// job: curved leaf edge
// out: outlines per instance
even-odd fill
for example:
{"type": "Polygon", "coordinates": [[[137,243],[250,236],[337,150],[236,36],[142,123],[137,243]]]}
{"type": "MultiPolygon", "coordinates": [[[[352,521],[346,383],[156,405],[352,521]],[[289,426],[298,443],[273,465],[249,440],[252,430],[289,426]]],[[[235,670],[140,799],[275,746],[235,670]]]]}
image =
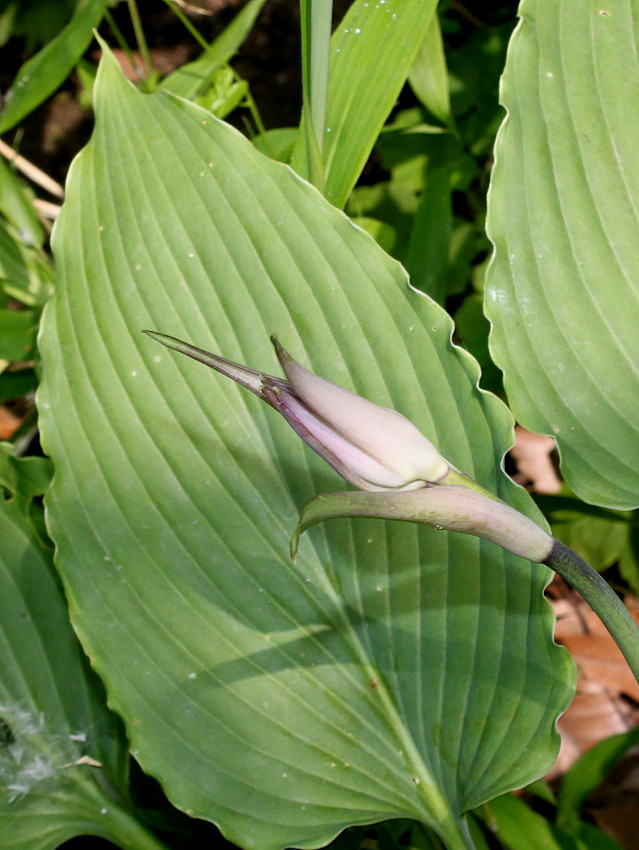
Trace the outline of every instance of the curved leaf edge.
{"type": "MultiPolygon", "coordinates": [[[[450,315],[427,295],[411,285],[408,273],[399,263],[408,290],[414,295],[425,299],[439,311],[441,321],[447,328],[447,342],[458,358],[490,414],[487,419],[492,420],[494,440],[504,445],[498,465],[501,474],[493,484],[504,500],[546,528],[545,519],[529,495],[506,474],[504,466],[505,456],[514,443],[514,419],[508,407],[492,393],[480,387],[481,367],[471,354],[453,341],[454,323],[450,315]]],[[[159,781],[172,804],[188,815],[213,823],[228,840],[245,847],[253,847],[259,850],[285,850],[291,843],[266,844],[262,841],[249,846],[245,834],[191,808],[189,802],[182,800],[182,790],[164,782],[161,765],[138,755],[136,729],[126,704],[113,688],[108,668],[96,656],[91,656],[91,665],[106,687],[108,708],[122,718],[130,744],[130,751],[144,770],[159,781]]],[[[59,562],[60,555],[57,547],[54,562],[62,581],[69,608],[69,615],[75,631],[86,652],[90,654],[90,638],[83,630],[79,604],[59,562]]],[[[59,285],[55,294],[44,308],[38,339],[44,364],[49,340],[57,337],[56,308],[62,291],[59,285]]],[[[321,831],[317,838],[296,842],[296,846],[305,850],[317,850],[333,840],[346,828],[380,822],[365,816],[321,831]]],[[[576,669],[569,652],[553,640],[553,646],[560,650],[556,655],[557,674],[570,683],[572,692],[576,684],[576,669]]],[[[104,69],[108,63],[120,73],[119,65],[106,44],[100,38],[103,54],[94,89],[94,99],[98,98],[103,81],[104,69]]],[[[91,154],[95,135],[99,130],[99,110],[96,110],[96,123],[91,139],[71,163],[67,180],[67,192],[74,183],[78,160],[91,154]]],[[[276,162],[264,155],[265,165],[286,169],[292,178],[305,185],[306,189],[317,194],[318,204],[328,203],[318,190],[305,180],[287,164],[276,162]]],[[[555,729],[554,749],[539,769],[531,767],[529,780],[519,782],[511,790],[538,778],[554,763],[559,746],[559,737],[555,729]]],[[[203,114],[209,122],[223,126],[226,132],[236,133],[239,143],[250,144],[240,132],[198,105],[185,101],[194,110],[203,114]]],[[[45,370],[44,379],[37,392],[37,401],[41,410],[50,407],[45,370]]],[[[57,541],[56,524],[48,507],[49,498],[44,498],[47,527],[52,540],[57,541]]],[[[123,83],[130,86],[141,96],[166,98],[183,101],[179,96],[161,91],[147,95],[139,92],[133,84],[123,78],[123,83]]],[[[54,256],[57,249],[56,233],[65,219],[64,207],[54,226],[51,240],[54,256]]],[[[331,213],[343,216],[377,248],[375,240],[334,206],[331,213]]],[[[554,612],[546,599],[544,618],[549,626],[554,623],[554,612]]],[[[49,492],[56,492],[60,481],[60,471],[55,469],[49,492]]],[[[546,579],[539,591],[541,595],[552,578],[552,572],[541,566],[546,572],[546,579]]],[[[43,415],[42,444],[47,452],[46,419],[43,415]]],[[[476,804],[480,804],[509,789],[502,789],[476,804]]],[[[572,698],[571,692],[559,714],[566,709],[572,698]]],[[[403,814],[388,819],[403,818],[403,814]]]]}
{"type": "MultiPolygon", "coordinates": [[[[493,321],[491,295],[493,291],[490,282],[497,270],[507,265],[508,252],[502,243],[504,238],[495,235],[492,226],[495,215],[492,211],[500,189],[495,189],[495,176],[500,174],[502,153],[506,149],[510,132],[511,114],[504,92],[503,74],[500,83],[500,102],[505,114],[496,136],[493,152],[494,160],[487,197],[486,234],[493,248],[486,272],[486,286],[484,292],[484,313],[490,324],[488,343],[491,358],[503,375],[504,389],[515,421],[531,432],[550,437],[555,441],[561,475],[574,493],[586,503],[615,510],[634,510],[639,508],[639,501],[635,498],[624,500],[621,495],[616,499],[602,498],[592,486],[587,483],[566,459],[567,450],[562,449],[562,440],[549,426],[545,427],[541,419],[528,411],[525,402],[520,400],[504,344],[505,332],[493,321]]],[[[511,53],[528,21],[520,8],[518,22],[510,38],[504,68],[508,68],[511,53]]]]}

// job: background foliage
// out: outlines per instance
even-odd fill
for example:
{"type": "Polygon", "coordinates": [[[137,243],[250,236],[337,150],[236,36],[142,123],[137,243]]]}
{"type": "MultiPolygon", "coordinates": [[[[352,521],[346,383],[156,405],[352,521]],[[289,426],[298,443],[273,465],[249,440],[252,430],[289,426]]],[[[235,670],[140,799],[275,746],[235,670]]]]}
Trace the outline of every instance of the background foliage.
{"type": "Polygon", "coordinates": [[[556,748],[552,721],[566,704],[573,684],[568,657],[552,643],[545,572],[473,539],[380,523],[339,521],[305,540],[297,567],[285,553],[298,509],[314,494],[340,485],[258,402],[192,364],[156,350],[140,329],[148,325],[271,372],[276,369],[267,334],[275,330],[298,358],[335,381],[409,415],[449,458],[528,515],[543,521],[531,499],[499,470],[513,419],[502,401],[477,390],[476,383],[504,398],[525,425],[558,434],[568,484],[575,489],[539,501],[556,535],[635,591],[638,583],[633,393],[626,391],[637,378],[628,336],[634,326],[632,132],[623,119],[637,80],[616,64],[633,50],[629,3],[612,16],[586,3],[578,15],[530,0],[522,5],[503,80],[503,101],[509,111],[491,171],[495,134],[504,116],[497,91],[517,10],[512,2],[488,10],[426,0],[380,0],[336,7],[329,74],[313,20],[307,33],[306,92],[327,91],[327,109],[306,108],[300,130],[297,27],[291,3],[256,0],[209,18],[171,4],[7,3],[0,10],[0,40],[14,53],[14,79],[8,79],[0,129],[9,143],[50,172],[0,159],[0,401],[19,424],[0,455],[3,588],[0,673],[0,836],[7,848],[53,848],[75,835],[99,836],[123,848],[207,846],[223,832],[241,846],[603,847],[619,846],[580,816],[583,803],[636,739],[632,734],[605,741],[553,787],[537,781],[525,797],[494,796],[536,778],[549,768],[556,748]],[[94,98],[97,129],[70,172],[64,209],[53,239],[56,293],[36,343],[42,310],[54,292],[50,234],[71,155],[86,141],[94,98]],[[97,52],[92,32],[97,25],[139,91],[125,83],[109,51],[96,82],[97,52]],[[489,232],[497,250],[487,276],[486,191],[493,172],[489,232]],[[75,131],[60,131],[55,116],[77,110],[75,131]],[[335,207],[279,162],[308,177],[335,207]],[[55,462],[55,485],[37,434],[55,462]],[[68,615],[102,681],[87,664],[68,615]],[[53,567],[51,533],[66,600],[53,567]],[[480,363],[448,342],[454,317],[456,342],[480,363]],[[34,395],[45,355],[45,385],[34,395]],[[226,119],[250,141],[204,112],[226,119]],[[47,491],[47,526],[40,497],[47,491]]]}

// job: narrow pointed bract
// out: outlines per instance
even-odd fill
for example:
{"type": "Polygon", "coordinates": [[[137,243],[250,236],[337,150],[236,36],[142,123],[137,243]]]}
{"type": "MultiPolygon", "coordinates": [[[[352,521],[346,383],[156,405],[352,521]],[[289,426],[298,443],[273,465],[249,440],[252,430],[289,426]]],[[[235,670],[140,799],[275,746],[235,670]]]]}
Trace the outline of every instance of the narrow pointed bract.
{"type": "Polygon", "coordinates": [[[287,380],[248,368],[169,336],[152,331],[143,331],[155,340],[208,366],[229,377],[261,398],[281,413],[297,434],[347,481],[360,489],[375,491],[418,489],[441,481],[449,472],[450,466],[426,437],[408,420],[399,413],[375,404],[310,372],[289,355],[274,336],[272,340],[287,380]]]}

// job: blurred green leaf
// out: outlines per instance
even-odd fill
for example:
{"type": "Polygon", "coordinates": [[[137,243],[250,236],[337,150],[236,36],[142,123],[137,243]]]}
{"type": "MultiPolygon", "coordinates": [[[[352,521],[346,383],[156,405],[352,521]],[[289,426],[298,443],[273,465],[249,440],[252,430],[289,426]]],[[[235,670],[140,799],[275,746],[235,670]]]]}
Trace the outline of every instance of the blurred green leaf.
{"type": "MultiPolygon", "coordinates": [[[[64,598],[53,568],[50,552],[40,545],[18,499],[7,501],[0,497],[0,583],[0,653],[0,846],[5,850],[53,850],[73,836],[90,834],[110,840],[126,850],[162,850],[163,846],[135,819],[125,799],[126,779],[126,743],[119,721],[107,710],[103,688],[89,666],[70,625],[64,598]]],[[[5,456],[0,453],[0,470],[5,456]]]]}
{"type": "Polygon", "coordinates": [[[426,293],[438,303],[444,305],[447,294],[452,219],[451,180],[450,169],[445,165],[438,168],[428,169],[413,223],[405,264],[411,278],[412,285],[426,293]]]}
{"type": "Polygon", "coordinates": [[[387,223],[373,218],[363,216],[352,218],[353,223],[357,225],[371,235],[384,251],[392,255],[397,237],[396,229],[387,223]]]}
{"type": "Polygon", "coordinates": [[[0,373],[0,403],[4,403],[10,400],[16,399],[35,391],[38,383],[38,378],[33,368],[22,368],[14,371],[6,369],[0,373]]]}
{"type": "Polygon", "coordinates": [[[52,273],[49,261],[42,247],[45,233],[32,205],[33,194],[29,188],[22,184],[4,160],[0,159],[0,288],[8,295],[19,300],[28,306],[43,306],[50,296],[52,289],[52,273]]]}
{"type": "Polygon", "coordinates": [[[556,795],[549,783],[544,779],[540,779],[526,786],[526,794],[540,799],[555,806],[557,802],[556,795]]]}
{"type": "Polygon", "coordinates": [[[17,231],[23,243],[27,246],[36,246],[41,248],[44,242],[44,229],[32,203],[34,195],[31,189],[19,179],[12,169],[2,157],[0,157],[0,212],[17,231]]]}
{"type": "Polygon", "coordinates": [[[82,107],[87,110],[92,108],[93,96],[93,87],[97,72],[97,67],[93,64],[81,58],[76,67],[76,72],[81,86],[81,90],[78,97],[79,102],[82,107]]]}
{"type": "Polygon", "coordinates": [[[18,124],[57,89],[69,75],[89,45],[93,37],[93,30],[100,24],[109,0],[88,0],[67,26],[41,50],[21,67],[4,101],[4,107],[0,116],[0,134],[5,133],[18,124]]]}
{"type": "Polygon", "coordinates": [[[510,793],[492,800],[481,807],[478,813],[488,828],[505,848],[512,850],[577,850],[577,845],[571,837],[562,835],[548,820],[534,811],[522,800],[510,793]]]}
{"type": "Polygon", "coordinates": [[[611,12],[594,2],[523,0],[519,26],[512,40],[502,84],[503,103],[509,111],[498,138],[490,195],[489,234],[496,248],[486,283],[486,310],[493,327],[491,347],[496,362],[505,372],[504,384],[516,418],[528,429],[557,438],[563,475],[574,492],[585,501],[612,508],[629,509],[639,507],[639,453],[637,449],[637,423],[639,419],[639,360],[637,338],[639,323],[639,241],[637,235],[639,202],[639,159],[636,155],[639,113],[631,107],[639,87],[639,65],[634,61],[639,45],[636,10],[631,0],[620,0],[611,12]]]}
{"type": "Polygon", "coordinates": [[[4,45],[10,37],[22,37],[25,41],[26,52],[31,54],[36,47],[49,41],[66,25],[78,7],[82,5],[82,0],[47,0],[45,4],[40,0],[3,0],[0,4],[0,46],[4,45]]]}
{"type": "MultiPolygon", "coordinates": [[[[466,190],[477,174],[477,165],[462,149],[458,140],[448,134],[433,134],[423,131],[423,112],[420,108],[400,112],[392,126],[386,127],[375,148],[382,166],[391,173],[391,179],[372,186],[356,187],[345,209],[354,218],[368,217],[383,222],[394,230],[394,240],[385,244],[386,249],[408,269],[412,285],[443,303],[447,297],[464,291],[470,285],[472,264],[489,243],[479,234],[481,223],[454,219],[452,213],[452,197],[455,190],[466,190]]],[[[495,371],[486,349],[485,359],[487,367],[495,371]]]]}
{"type": "Polygon", "coordinates": [[[205,95],[208,88],[212,83],[215,72],[230,61],[247,37],[264,5],[265,0],[250,0],[202,55],[192,62],[185,64],[164,78],[159,85],[163,89],[190,100],[205,95]]]}
{"type": "Polygon", "coordinates": [[[285,127],[268,130],[253,137],[252,141],[257,150],[266,155],[278,161],[288,163],[297,140],[299,129],[296,127],[285,127]]]}
{"type": "Polygon", "coordinates": [[[429,163],[435,158],[428,155],[433,148],[441,144],[441,137],[436,139],[418,132],[412,132],[422,122],[423,114],[421,109],[401,111],[394,124],[387,128],[376,144],[376,152],[384,169],[390,172],[391,179],[374,185],[357,187],[353,192],[347,204],[347,212],[356,218],[364,216],[382,221],[393,228],[397,236],[392,255],[405,265],[416,215],[419,208],[421,195],[424,190],[429,163]]]}
{"type": "Polygon", "coordinates": [[[7,281],[28,285],[29,277],[25,256],[17,240],[9,231],[4,222],[0,218],[0,283],[7,281]]]}
{"type": "Polygon", "coordinates": [[[581,756],[563,776],[558,797],[557,824],[571,833],[578,834],[580,826],[579,813],[588,795],[597,788],[628,750],[639,742],[639,728],[628,732],[610,737],[601,741],[581,756]]]}
{"type": "Polygon", "coordinates": [[[477,812],[488,828],[505,848],[512,850],[622,850],[618,843],[598,829],[582,823],[588,829],[584,829],[584,841],[579,835],[573,835],[554,825],[547,818],[533,810],[521,799],[509,793],[491,801],[483,806],[477,812]]]}
{"type": "Polygon", "coordinates": [[[400,819],[392,821],[386,821],[378,826],[379,835],[377,843],[379,850],[398,850],[398,848],[405,848],[405,850],[445,850],[445,846],[434,831],[417,822],[400,819]]]}
{"type": "Polygon", "coordinates": [[[633,527],[637,519],[637,512],[611,510],[588,505],[577,498],[565,495],[539,497],[537,501],[551,524],[553,535],[575,551],[598,571],[603,571],[631,554],[633,527]]]}
{"type": "Polygon", "coordinates": [[[51,295],[52,289],[52,270],[46,256],[42,250],[23,245],[20,239],[0,220],[0,288],[9,296],[31,307],[43,306],[51,295]]]}
{"type": "Polygon", "coordinates": [[[494,364],[490,355],[488,343],[490,329],[490,325],[484,314],[483,307],[483,296],[479,293],[472,293],[464,298],[461,305],[454,315],[456,330],[456,339],[479,363],[482,369],[481,386],[497,394],[503,391],[501,372],[494,364]]]}
{"type": "Polygon", "coordinates": [[[30,359],[33,355],[34,345],[34,336],[36,329],[36,322],[34,313],[30,311],[6,310],[0,308],[0,359],[11,361],[21,361],[30,359]]]}
{"type": "Polygon", "coordinates": [[[624,580],[628,585],[634,595],[639,596],[639,511],[634,511],[631,518],[628,541],[621,553],[619,563],[619,571],[624,580]]]}
{"type": "Polygon", "coordinates": [[[392,249],[384,248],[395,258],[401,262],[405,256],[409,242],[414,213],[408,211],[414,207],[415,192],[411,189],[392,181],[381,181],[372,186],[359,186],[354,189],[346,205],[346,210],[355,222],[362,220],[377,221],[392,229],[394,235],[392,249]]]}
{"type": "Polygon", "coordinates": [[[456,219],[453,225],[450,242],[450,248],[448,282],[448,295],[460,295],[466,290],[473,278],[472,273],[473,263],[481,253],[489,249],[488,241],[485,236],[480,230],[478,223],[456,219]]]}
{"type": "Polygon", "coordinates": [[[438,15],[434,14],[409,73],[408,80],[413,91],[424,107],[436,118],[449,128],[453,125],[448,86],[448,76],[441,31],[438,15]]]}
{"type": "MultiPolygon", "coordinates": [[[[377,824],[373,827],[352,827],[345,830],[328,846],[327,850],[401,850],[446,850],[445,846],[441,840],[434,831],[417,822],[403,818],[399,818],[377,824]]],[[[481,850],[477,846],[474,850],[481,850]]]]}
{"type": "Polygon", "coordinates": [[[626,850],[615,839],[592,824],[583,820],[579,822],[579,829],[576,837],[577,839],[579,850],[626,850]]]}
{"type": "Polygon", "coordinates": [[[573,693],[574,669],[566,653],[552,641],[552,615],[542,593],[549,571],[514,558],[487,542],[400,523],[337,521],[307,535],[296,566],[288,558],[288,541],[299,509],[313,494],[340,486],[333,472],[258,400],[199,365],[158,347],[140,329],[163,330],[258,368],[277,369],[267,333],[274,331],[313,370],[410,417],[454,463],[523,511],[539,518],[528,495],[501,473],[501,460],[512,439],[512,418],[499,399],[477,390],[478,365],[450,343],[452,320],[434,302],[408,287],[404,270],[291,169],[263,156],[237,132],[182,99],[161,92],[148,97],[125,82],[113,58],[106,55],[96,82],[96,133],[71,170],[64,210],[55,228],[54,249],[60,273],[55,299],[47,307],[40,341],[46,375],[38,397],[43,441],[57,469],[47,496],[48,516],[76,630],[108,685],[111,702],[128,722],[134,756],[163,786],[176,806],[219,823],[228,837],[244,847],[318,846],[349,825],[401,816],[429,823],[456,849],[466,846],[456,820],[469,806],[542,775],[557,753],[555,719],[573,693]],[[153,138],[152,158],[139,141],[153,138]]]}
{"type": "Polygon", "coordinates": [[[0,443],[0,483],[11,495],[20,498],[25,506],[35,497],[43,495],[49,486],[53,471],[51,462],[48,458],[38,457],[32,457],[16,458],[13,453],[13,446],[9,443],[0,443]]]}
{"type": "Polygon", "coordinates": [[[505,58],[515,19],[497,27],[477,27],[470,38],[447,51],[451,105],[456,127],[465,148],[475,157],[484,158],[492,156],[495,135],[502,120],[504,112],[498,101],[499,82],[504,66],[505,58]]]}
{"type": "Polygon", "coordinates": [[[199,95],[193,99],[196,104],[203,107],[214,114],[219,118],[224,118],[243,102],[248,92],[248,83],[238,78],[232,68],[224,67],[215,71],[205,94],[199,95]]]}

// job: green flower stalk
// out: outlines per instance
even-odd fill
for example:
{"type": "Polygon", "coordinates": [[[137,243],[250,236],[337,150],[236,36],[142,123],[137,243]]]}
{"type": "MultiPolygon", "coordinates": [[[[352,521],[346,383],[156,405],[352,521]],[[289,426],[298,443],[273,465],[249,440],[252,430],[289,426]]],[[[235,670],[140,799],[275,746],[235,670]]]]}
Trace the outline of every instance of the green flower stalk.
{"type": "Polygon", "coordinates": [[[362,517],[408,521],[436,528],[474,535],[488,540],[517,555],[549,566],[565,578],[584,598],[607,626],[639,682],[639,628],[621,601],[599,574],[568,547],[455,468],[411,422],[400,414],[373,403],[308,371],[288,354],[273,336],[272,340],[286,379],[247,368],[177,339],[152,331],[143,331],[163,345],[196,360],[233,379],[278,411],[305,443],[311,447],[347,481],[360,490],[319,495],[305,505],[291,542],[291,555],[295,559],[300,535],[312,525],[336,517],[362,517]]]}

